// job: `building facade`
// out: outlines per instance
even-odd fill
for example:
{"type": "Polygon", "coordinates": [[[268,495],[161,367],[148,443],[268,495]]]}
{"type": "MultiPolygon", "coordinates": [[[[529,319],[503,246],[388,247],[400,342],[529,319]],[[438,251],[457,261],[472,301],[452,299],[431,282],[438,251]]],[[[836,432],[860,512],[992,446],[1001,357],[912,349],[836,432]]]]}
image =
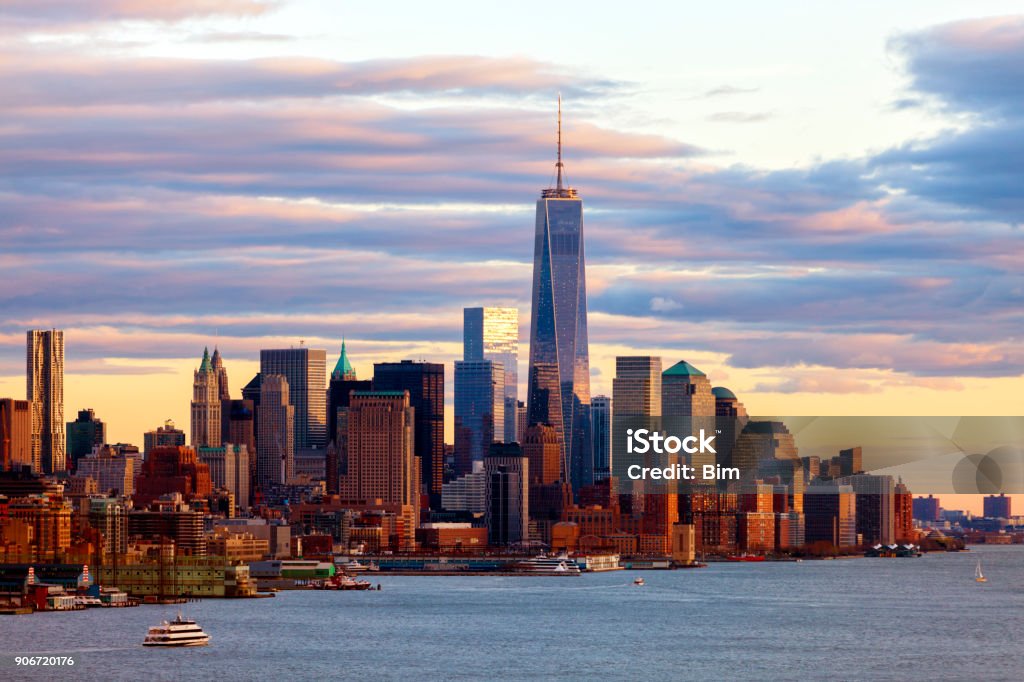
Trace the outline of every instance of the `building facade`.
{"type": "Polygon", "coordinates": [[[221,444],[221,427],[222,405],[217,371],[213,368],[208,349],[204,349],[200,367],[194,371],[193,396],[191,404],[191,439],[193,447],[215,447],[221,444]]]}
{"type": "Polygon", "coordinates": [[[612,465],[613,401],[611,397],[605,396],[594,396],[591,401],[591,411],[594,482],[606,479],[611,476],[612,465]]]}
{"type": "Polygon", "coordinates": [[[38,473],[40,463],[34,458],[32,421],[33,415],[32,407],[29,401],[4,398],[0,400],[0,471],[20,470],[26,466],[38,473]]]}
{"type": "Polygon", "coordinates": [[[106,430],[104,422],[96,417],[92,409],[79,410],[76,421],[66,423],[67,453],[71,470],[75,470],[78,461],[92,452],[93,449],[106,443],[106,430]]]}
{"type": "Polygon", "coordinates": [[[519,312],[517,308],[501,307],[464,308],[464,349],[463,360],[468,361],[490,360],[500,364],[504,370],[503,391],[505,408],[503,433],[505,442],[517,441],[515,408],[518,402],[518,370],[519,312]]]}
{"type": "Polygon", "coordinates": [[[454,424],[455,446],[455,475],[461,476],[472,472],[474,462],[481,462],[488,453],[492,442],[505,442],[504,432],[505,422],[505,389],[504,384],[507,374],[500,362],[485,359],[456,361],[454,369],[454,424]]]}
{"type": "Polygon", "coordinates": [[[328,441],[326,401],[326,351],[301,347],[288,349],[260,350],[260,373],[264,375],[276,374],[285,376],[289,389],[289,404],[294,407],[294,448],[325,448],[328,441]]]}
{"type": "Polygon", "coordinates": [[[294,474],[295,432],[294,426],[296,409],[290,402],[290,388],[287,378],[280,374],[262,374],[260,400],[257,410],[257,423],[259,431],[257,437],[257,483],[264,488],[272,484],[286,484],[294,474]]]}
{"type": "Polygon", "coordinates": [[[32,459],[39,464],[39,470],[45,473],[57,473],[67,469],[64,409],[64,331],[55,330],[32,330],[27,332],[27,400],[31,403],[32,415],[32,459]]]}

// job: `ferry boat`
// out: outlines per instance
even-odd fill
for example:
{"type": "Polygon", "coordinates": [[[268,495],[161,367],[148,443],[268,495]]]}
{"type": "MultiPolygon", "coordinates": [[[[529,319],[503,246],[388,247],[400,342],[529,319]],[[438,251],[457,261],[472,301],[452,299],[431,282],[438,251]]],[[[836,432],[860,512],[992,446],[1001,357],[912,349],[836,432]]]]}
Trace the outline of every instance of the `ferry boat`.
{"type": "Polygon", "coordinates": [[[312,589],[327,590],[369,590],[373,587],[370,582],[363,580],[358,580],[342,574],[333,576],[329,578],[311,583],[312,589]]]}
{"type": "Polygon", "coordinates": [[[572,576],[580,576],[582,572],[578,564],[573,560],[564,555],[559,557],[548,557],[544,555],[540,555],[534,558],[516,562],[511,567],[518,573],[533,575],[572,576]]]}
{"type": "Polygon", "coordinates": [[[74,597],[74,603],[76,607],[80,606],[86,608],[95,608],[104,606],[104,603],[99,598],[88,595],[78,595],[74,597]]]}
{"type": "Polygon", "coordinates": [[[161,625],[150,628],[142,646],[182,647],[187,646],[203,646],[209,644],[210,636],[203,631],[193,620],[184,619],[180,611],[174,621],[164,621],[161,625]]]}

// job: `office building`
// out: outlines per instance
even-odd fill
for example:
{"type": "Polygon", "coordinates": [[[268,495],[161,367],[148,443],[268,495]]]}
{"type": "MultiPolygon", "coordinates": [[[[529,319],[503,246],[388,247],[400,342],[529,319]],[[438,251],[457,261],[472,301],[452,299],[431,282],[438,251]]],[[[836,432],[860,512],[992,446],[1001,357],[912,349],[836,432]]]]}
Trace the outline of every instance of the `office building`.
{"type": "Polygon", "coordinates": [[[661,378],[661,415],[676,417],[714,417],[716,413],[716,399],[712,391],[711,384],[704,372],[684,361],[680,361],[663,372],[661,378]]]}
{"type": "Polygon", "coordinates": [[[913,496],[907,485],[900,480],[895,484],[894,503],[894,520],[895,540],[899,543],[908,543],[914,538],[913,509],[912,505],[913,496]]]}
{"type": "Polygon", "coordinates": [[[484,514],[486,510],[487,484],[487,476],[482,462],[474,462],[472,472],[443,484],[442,489],[442,508],[446,511],[457,511],[475,514],[484,514]]]}
{"type": "Polygon", "coordinates": [[[774,472],[767,471],[763,474],[760,468],[762,462],[770,462],[774,460],[783,460],[791,463],[791,467],[799,468],[802,479],[803,466],[794,437],[782,421],[749,421],[737,439],[732,455],[732,466],[739,468],[742,480],[750,480],[762,475],[774,475],[774,472]]]}
{"type": "Polygon", "coordinates": [[[32,415],[32,460],[39,463],[39,469],[44,473],[58,473],[67,469],[64,409],[64,332],[59,330],[33,330],[27,332],[27,400],[31,403],[32,415]]]}
{"type": "Polygon", "coordinates": [[[287,378],[280,374],[266,374],[261,372],[260,393],[260,401],[257,410],[257,422],[259,431],[257,435],[257,484],[264,488],[274,484],[286,484],[294,474],[295,430],[296,409],[290,401],[290,388],[287,378]]]}
{"type": "Polygon", "coordinates": [[[518,366],[519,312],[517,308],[490,307],[464,308],[464,351],[463,360],[468,361],[490,360],[500,364],[504,369],[504,397],[505,413],[503,430],[504,442],[517,442],[515,406],[518,402],[518,366]]]}
{"type": "Polygon", "coordinates": [[[861,537],[863,543],[872,545],[879,544],[888,545],[896,541],[894,504],[895,498],[895,481],[891,475],[874,475],[862,473],[840,478],[837,482],[841,485],[849,485],[854,491],[856,498],[856,531],[861,537]]]}
{"type": "Polygon", "coordinates": [[[325,448],[327,444],[326,373],[326,351],[302,347],[288,349],[260,350],[260,373],[265,376],[271,374],[283,375],[287,379],[289,404],[294,407],[294,448],[325,448]]]}
{"type": "Polygon", "coordinates": [[[529,460],[529,480],[530,484],[545,485],[552,484],[564,479],[561,464],[560,436],[553,426],[540,424],[527,426],[521,443],[523,456],[529,460]]]}
{"type": "Polygon", "coordinates": [[[662,361],[660,357],[644,356],[621,356],[616,358],[616,374],[613,380],[613,407],[612,450],[611,463],[613,467],[620,465],[628,466],[627,449],[627,431],[631,428],[651,428],[653,418],[660,417],[662,410],[662,361]]]}
{"type": "Polygon", "coordinates": [[[374,365],[373,391],[408,391],[409,403],[414,410],[415,423],[414,454],[420,458],[422,484],[429,496],[431,508],[439,508],[444,468],[444,365],[437,363],[423,363],[404,360],[398,363],[378,363],[374,365]]]}
{"type": "Polygon", "coordinates": [[[233,495],[238,508],[243,509],[249,507],[250,493],[250,454],[245,444],[236,444],[227,443],[217,447],[199,447],[198,452],[199,461],[209,466],[211,483],[214,488],[223,488],[229,491],[233,495]]]}
{"type": "Polygon", "coordinates": [[[70,461],[70,469],[75,470],[78,461],[90,453],[97,447],[106,443],[106,431],[104,422],[97,418],[92,409],[80,410],[75,421],[67,423],[66,428],[67,447],[66,448],[67,456],[70,461]]]}
{"type": "Polygon", "coordinates": [[[611,397],[605,396],[594,396],[591,401],[591,412],[593,455],[593,466],[595,482],[611,477],[613,417],[612,410],[613,402],[611,397]]]}
{"type": "Polygon", "coordinates": [[[1007,519],[1011,518],[1011,498],[1003,494],[998,495],[989,495],[984,498],[983,503],[983,515],[987,518],[992,518],[1007,519]]]}
{"type": "Polygon", "coordinates": [[[102,564],[111,562],[111,554],[124,555],[128,550],[128,507],[118,498],[114,497],[90,498],[88,510],[88,521],[90,526],[100,532],[102,540],[100,551],[103,556],[102,564]]]}
{"type": "Polygon", "coordinates": [[[97,483],[98,490],[104,495],[111,494],[117,496],[132,496],[135,491],[135,477],[142,463],[137,454],[130,454],[120,451],[116,446],[104,446],[98,447],[87,456],[80,459],[75,473],[81,477],[88,477],[94,479],[97,483]]]}
{"type": "Polygon", "coordinates": [[[0,400],[0,471],[20,471],[26,465],[38,474],[40,463],[34,459],[32,420],[32,408],[29,401],[4,398],[0,400]]]}
{"type": "Polygon", "coordinates": [[[173,420],[166,420],[163,426],[144,434],[144,446],[143,451],[147,454],[157,447],[177,447],[184,446],[186,439],[184,431],[176,428],[173,420]]]}
{"type": "Polygon", "coordinates": [[[912,502],[913,518],[928,523],[934,523],[941,520],[941,512],[940,501],[932,495],[928,495],[928,497],[915,497],[912,502]]]}
{"type": "Polygon", "coordinates": [[[212,485],[208,466],[200,461],[194,448],[182,446],[178,447],[158,446],[148,452],[135,481],[135,491],[132,497],[136,508],[144,508],[161,496],[177,493],[186,501],[204,498],[212,492],[212,485]]]}
{"type": "Polygon", "coordinates": [[[488,541],[489,545],[504,546],[518,544],[528,539],[529,513],[528,487],[529,469],[528,459],[520,455],[518,444],[503,445],[498,444],[494,450],[495,454],[487,456],[484,460],[484,469],[486,477],[486,504],[485,521],[488,531],[488,541]]]}
{"type": "Polygon", "coordinates": [[[328,494],[337,494],[340,476],[344,473],[343,469],[347,447],[347,414],[351,392],[356,391],[372,391],[372,380],[359,380],[348,356],[345,342],[343,340],[339,358],[331,374],[328,392],[328,434],[329,444],[326,454],[325,475],[328,494]]]}
{"type": "Polygon", "coordinates": [[[805,540],[808,545],[816,543],[827,543],[837,547],[851,547],[857,545],[856,515],[856,494],[851,486],[838,484],[834,481],[824,481],[818,480],[808,486],[804,500],[805,540]]]}
{"type": "Polygon", "coordinates": [[[529,369],[527,394],[528,424],[549,424],[559,432],[562,465],[575,492],[593,482],[590,424],[590,381],[583,217],[583,205],[577,191],[564,183],[561,138],[561,115],[559,106],[558,129],[557,179],[555,187],[543,190],[536,206],[529,369]]]}
{"type": "Polygon", "coordinates": [[[500,363],[492,360],[464,360],[455,362],[454,373],[454,424],[455,446],[455,475],[461,476],[471,472],[473,463],[482,461],[489,451],[491,444],[495,442],[504,442],[504,410],[505,406],[504,383],[507,374],[500,363]]]}
{"type": "Polygon", "coordinates": [[[846,477],[865,472],[864,471],[862,460],[862,447],[854,447],[847,449],[841,450],[839,456],[840,476],[846,477]]]}
{"type": "Polygon", "coordinates": [[[213,367],[208,351],[205,347],[200,366],[194,373],[193,396],[191,404],[191,439],[193,447],[214,447],[221,444],[221,427],[222,405],[217,372],[213,367]]]}
{"type": "Polygon", "coordinates": [[[210,364],[217,379],[218,391],[218,395],[221,401],[230,400],[230,393],[228,383],[228,377],[219,349],[215,346],[214,352],[210,360],[210,364]]]}

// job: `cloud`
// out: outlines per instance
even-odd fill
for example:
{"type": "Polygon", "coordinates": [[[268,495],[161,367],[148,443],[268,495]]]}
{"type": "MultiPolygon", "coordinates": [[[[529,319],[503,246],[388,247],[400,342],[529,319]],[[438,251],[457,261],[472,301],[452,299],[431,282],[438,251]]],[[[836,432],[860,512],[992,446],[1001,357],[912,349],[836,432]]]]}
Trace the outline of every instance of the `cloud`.
{"type": "Polygon", "coordinates": [[[753,123],[762,122],[771,119],[775,115],[770,112],[722,111],[724,112],[716,112],[708,116],[707,120],[714,122],[729,123],[753,123]]]}
{"type": "Polygon", "coordinates": [[[710,98],[743,94],[748,94],[758,92],[760,88],[748,88],[729,85],[724,85],[706,91],[703,96],[706,98],[710,98]]]}
{"type": "Polygon", "coordinates": [[[78,0],[4,0],[3,23],[25,27],[49,29],[66,25],[81,25],[90,23],[135,20],[170,22],[191,18],[220,15],[235,16],[251,16],[265,13],[279,3],[272,0],[162,0],[155,2],[148,0],[89,0],[85,2],[78,0]]]}

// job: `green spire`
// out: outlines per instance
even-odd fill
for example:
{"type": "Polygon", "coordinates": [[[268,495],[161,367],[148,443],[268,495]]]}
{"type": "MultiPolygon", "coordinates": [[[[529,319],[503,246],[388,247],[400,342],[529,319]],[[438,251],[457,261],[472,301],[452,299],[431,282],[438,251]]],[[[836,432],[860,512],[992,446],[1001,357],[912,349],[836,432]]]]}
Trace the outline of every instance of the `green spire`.
{"type": "Polygon", "coordinates": [[[354,380],[356,376],[355,372],[351,365],[347,356],[345,340],[343,339],[340,355],[336,365],[332,373],[332,378],[339,379],[354,380]]]}
{"type": "Polygon", "coordinates": [[[200,373],[212,371],[211,360],[209,355],[208,348],[204,348],[204,353],[199,371],[200,373]]]}

